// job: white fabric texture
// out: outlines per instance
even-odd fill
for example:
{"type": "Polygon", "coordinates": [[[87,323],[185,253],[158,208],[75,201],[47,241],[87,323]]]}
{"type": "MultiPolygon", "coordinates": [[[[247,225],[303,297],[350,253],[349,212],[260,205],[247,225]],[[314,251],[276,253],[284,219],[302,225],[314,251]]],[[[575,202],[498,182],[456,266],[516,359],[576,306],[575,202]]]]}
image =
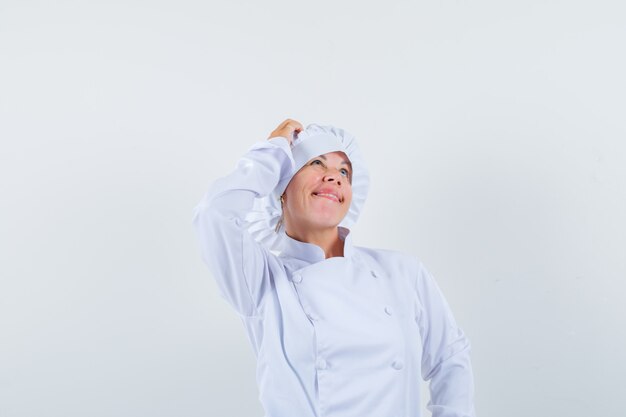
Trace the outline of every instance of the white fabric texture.
{"type": "Polygon", "coordinates": [[[429,380],[431,399],[427,406],[435,417],[474,417],[474,389],[469,340],[458,326],[445,299],[434,279],[417,257],[396,251],[355,246],[351,229],[339,225],[340,236],[344,243],[344,256],[326,259],[323,250],[315,244],[297,241],[282,232],[283,242],[280,253],[276,254],[249,234],[245,217],[252,209],[256,197],[270,195],[282,178],[292,174],[293,158],[287,138],[277,137],[256,144],[242,157],[233,172],[213,182],[206,194],[194,210],[193,222],[200,244],[202,257],[216,281],[220,294],[240,315],[257,359],[257,379],[260,401],[267,417],[415,417],[421,416],[420,379],[429,380]]]}
{"type": "MultiPolygon", "coordinates": [[[[369,175],[366,165],[353,135],[343,129],[327,125],[309,124],[304,130],[297,134],[290,146],[288,140],[276,142],[278,146],[284,146],[290,160],[274,188],[266,195],[260,195],[255,198],[252,209],[247,213],[245,218],[248,231],[256,240],[275,252],[279,252],[282,248],[284,233],[276,233],[275,229],[281,214],[280,197],[293,177],[310,159],[329,152],[338,151],[343,151],[349,159],[353,167],[352,184],[352,199],[348,212],[339,225],[350,228],[355,224],[367,197],[369,186],[369,175]]],[[[258,146],[264,147],[265,143],[261,142],[252,146],[250,150],[254,150],[258,146]]],[[[244,157],[240,162],[245,167],[248,162],[244,157]]],[[[279,231],[284,230],[284,225],[279,231]]]]}

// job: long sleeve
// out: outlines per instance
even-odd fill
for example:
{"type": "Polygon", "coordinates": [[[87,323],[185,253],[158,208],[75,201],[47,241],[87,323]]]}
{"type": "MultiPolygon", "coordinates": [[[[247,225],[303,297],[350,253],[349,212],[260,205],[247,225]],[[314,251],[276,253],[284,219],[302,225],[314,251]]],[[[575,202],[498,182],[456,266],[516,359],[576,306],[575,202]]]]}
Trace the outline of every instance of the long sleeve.
{"type": "Polygon", "coordinates": [[[276,137],[269,140],[255,143],[239,160],[231,173],[214,181],[200,202],[194,209],[192,222],[199,240],[202,258],[209,268],[217,283],[220,294],[238,313],[244,316],[257,316],[265,294],[270,288],[268,262],[271,252],[254,240],[246,228],[245,215],[252,210],[255,197],[262,197],[271,193],[280,180],[291,173],[295,164],[288,140],[282,137],[276,137]]]}
{"type": "Polygon", "coordinates": [[[427,406],[433,417],[475,417],[474,400],[474,383],[470,357],[471,346],[469,340],[457,325],[449,306],[433,277],[419,260],[415,285],[417,294],[422,305],[422,310],[419,316],[419,326],[423,341],[422,364],[422,376],[425,381],[430,381],[429,386],[431,398],[427,406]]]}

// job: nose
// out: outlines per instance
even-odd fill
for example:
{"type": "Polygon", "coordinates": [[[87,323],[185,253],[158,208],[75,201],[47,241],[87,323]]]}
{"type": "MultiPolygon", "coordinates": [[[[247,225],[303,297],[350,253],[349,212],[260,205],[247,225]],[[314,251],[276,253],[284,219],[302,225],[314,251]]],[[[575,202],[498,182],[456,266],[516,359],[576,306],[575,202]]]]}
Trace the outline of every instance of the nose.
{"type": "Polygon", "coordinates": [[[335,170],[329,170],[324,177],[324,180],[328,182],[335,182],[339,185],[343,184],[342,183],[341,174],[337,171],[339,170],[333,169],[335,170]]]}

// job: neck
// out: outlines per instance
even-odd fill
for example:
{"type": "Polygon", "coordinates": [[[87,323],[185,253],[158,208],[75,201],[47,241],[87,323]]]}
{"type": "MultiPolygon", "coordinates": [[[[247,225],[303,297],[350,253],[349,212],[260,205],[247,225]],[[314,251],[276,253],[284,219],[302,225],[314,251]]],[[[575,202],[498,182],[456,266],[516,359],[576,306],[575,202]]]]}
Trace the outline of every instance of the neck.
{"type": "Polygon", "coordinates": [[[315,244],[323,250],[326,258],[344,256],[344,241],[340,238],[338,228],[337,226],[330,228],[318,229],[308,228],[300,230],[290,227],[286,227],[285,232],[288,236],[299,241],[315,244]]]}

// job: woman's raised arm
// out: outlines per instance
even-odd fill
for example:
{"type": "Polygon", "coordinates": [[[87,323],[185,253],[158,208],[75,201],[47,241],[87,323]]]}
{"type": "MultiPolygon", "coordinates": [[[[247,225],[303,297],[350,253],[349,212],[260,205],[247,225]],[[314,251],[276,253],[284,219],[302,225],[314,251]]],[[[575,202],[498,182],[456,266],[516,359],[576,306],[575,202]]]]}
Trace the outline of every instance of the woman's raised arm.
{"type": "Polygon", "coordinates": [[[194,209],[192,222],[199,239],[202,257],[216,280],[222,297],[240,314],[246,316],[257,316],[265,293],[270,287],[267,263],[271,252],[253,239],[246,228],[246,215],[252,210],[255,197],[262,197],[271,193],[281,179],[291,174],[295,165],[290,146],[294,131],[299,131],[297,121],[284,121],[270,136],[267,141],[255,143],[239,160],[231,173],[214,181],[200,202],[194,209]]]}

